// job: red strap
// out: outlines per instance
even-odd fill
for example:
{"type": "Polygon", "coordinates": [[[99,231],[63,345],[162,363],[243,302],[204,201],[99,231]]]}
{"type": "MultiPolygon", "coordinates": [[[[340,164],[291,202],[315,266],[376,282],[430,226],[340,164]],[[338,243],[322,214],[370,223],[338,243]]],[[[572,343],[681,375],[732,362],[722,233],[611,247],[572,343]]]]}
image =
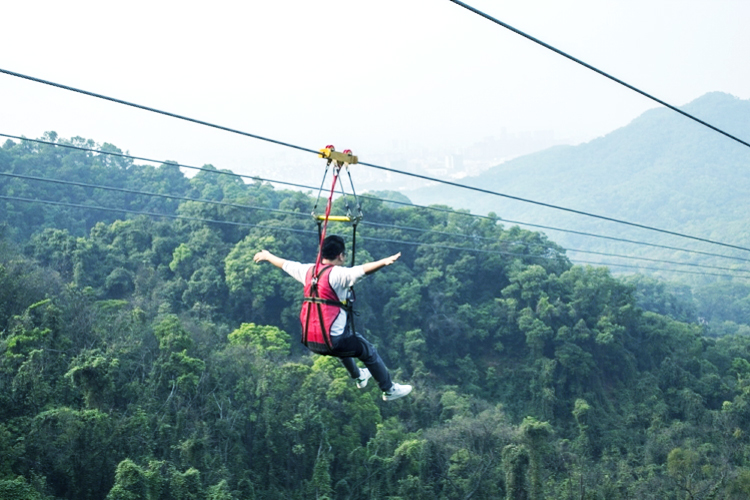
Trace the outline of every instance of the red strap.
{"type": "Polygon", "coordinates": [[[327,225],[330,214],[332,203],[332,199],[340,170],[339,166],[334,166],[332,185],[326,208],[324,221],[320,237],[319,248],[314,271],[314,277],[318,275],[322,254],[322,247],[326,234],[327,225]]]}

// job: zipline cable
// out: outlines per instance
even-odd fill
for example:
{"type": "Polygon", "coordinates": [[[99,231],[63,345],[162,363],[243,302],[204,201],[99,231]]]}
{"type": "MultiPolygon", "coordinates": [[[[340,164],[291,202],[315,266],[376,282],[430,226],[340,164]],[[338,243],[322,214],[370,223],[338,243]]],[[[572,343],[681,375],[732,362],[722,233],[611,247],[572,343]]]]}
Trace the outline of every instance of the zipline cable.
{"type": "Polygon", "coordinates": [[[222,175],[226,175],[253,180],[265,181],[269,182],[312,190],[318,189],[312,186],[289,182],[270,179],[265,179],[257,176],[238,174],[233,172],[218,170],[202,167],[197,167],[166,160],[165,161],[136,156],[127,154],[79,146],[23,137],[0,133],[0,136],[23,141],[83,151],[135,160],[140,160],[160,164],[173,165],[178,167],[222,175]]]}
{"type": "Polygon", "coordinates": [[[612,263],[597,261],[586,261],[575,259],[569,259],[573,262],[580,264],[586,264],[595,266],[610,267],[618,268],[617,267],[642,270],[648,270],[670,272],[703,276],[725,277],[734,278],[749,279],[750,277],[730,275],[714,273],[706,273],[683,270],[674,270],[648,266],[637,266],[633,265],[612,263]]]}
{"type": "MultiPolygon", "coordinates": [[[[111,212],[124,213],[154,217],[160,217],[173,219],[222,224],[253,228],[272,229],[280,229],[272,226],[224,220],[209,219],[187,216],[133,210],[122,208],[117,208],[78,204],[66,202],[61,202],[52,200],[34,199],[29,198],[0,195],[0,199],[33,203],[38,203],[90,210],[98,210],[111,212]]],[[[314,231],[291,228],[283,228],[287,231],[308,234],[314,234],[314,231]]]]}
{"type": "MultiPolygon", "coordinates": [[[[557,210],[606,221],[702,242],[729,248],[750,252],[750,248],[740,246],[668,230],[584,211],[524,198],[432,177],[399,170],[363,162],[359,162],[360,165],[456,187],[492,195],[557,210]]],[[[203,125],[288,147],[318,155],[318,151],[284,142],[199,120],[114,98],[41,79],[25,75],[0,68],[0,72],[13,76],[106,100],[203,125]]]]}
{"type": "Polygon", "coordinates": [[[471,186],[450,181],[437,179],[432,177],[419,174],[405,172],[387,167],[380,166],[360,161],[358,165],[362,165],[382,170],[405,175],[461,188],[514,200],[548,208],[567,212],[642,229],[661,233],[702,242],[750,252],[750,248],[740,246],[668,230],[642,224],[632,222],[579,210],[502,193],[482,188],[471,186]]]}
{"type": "MultiPolygon", "coordinates": [[[[103,185],[17,174],[5,172],[0,172],[1,176],[33,181],[42,182],[118,192],[140,196],[156,197],[184,201],[188,201],[213,205],[253,210],[308,218],[309,214],[301,212],[249,205],[173,195],[169,194],[134,190],[103,185]]],[[[566,251],[614,257],[633,260],[639,260],[660,263],[726,271],[750,273],[750,270],[732,268],[703,264],[687,263],[667,260],[577,249],[565,249],[566,251]]],[[[376,227],[419,232],[425,234],[434,234],[476,240],[481,240],[496,243],[504,243],[495,238],[487,237],[475,234],[465,233],[458,233],[393,224],[387,224],[364,220],[364,224],[376,227]]]]}
{"type": "Polygon", "coordinates": [[[303,216],[309,219],[309,214],[267,207],[263,207],[204,199],[144,191],[133,190],[129,189],[109,186],[57,179],[46,178],[5,172],[0,172],[0,176],[50,183],[111,191],[142,196],[158,197],[182,201],[189,201],[237,208],[266,211],[291,215],[303,216]]]}
{"type": "MultiPolygon", "coordinates": [[[[309,213],[298,212],[273,208],[219,201],[199,198],[194,198],[169,194],[135,190],[103,185],[34,176],[4,172],[0,172],[0,176],[15,178],[19,179],[80,187],[118,192],[140,196],[156,197],[182,201],[188,201],[208,204],[276,213],[309,218],[309,213]]],[[[430,233],[454,237],[473,238],[495,241],[495,239],[477,235],[454,233],[394,224],[387,224],[370,221],[363,221],[362,224],[378,227],[415,231],[425,233],[430,233]]]]}
{"type": "Polygon", "coordinates": [[[532,36],[459,0],[448,0],[482,17],[554,52],[595,72],[617,83],[690,119],[723,135],[745,146],[750,147],[749,143],[721,129],[654,96],[607,73],[532,36]]]}
{"type": "Polygon", "coordinates": [[[684,252],[728,259],[733,260],[750,262],[750,259],[713,253],[709,252],[688,249],[666,245],[646,242],[597,234],[536,224],[501,218],[500,221],[515,224],[536,228],[549,230],[602,239],[650,247],[684,252]]]}
{"type": "MultiPolygon", "coordinates": [[[[385,203],[390,203],[444,213],[483,219],[498,222],[502,222],[596,238],[632,244],[721,258],[746,262],[750,262],[750,259],[719,254],[714,253],[634,240],[543,225],[465,212],[433,206],[424,206],[411,203],[374,197],[370,195],[360,195],[361,198],[368,199],[385,203]]],[[[169,165],[211,173],[249,179],[256,181],[273,183],[313,190],[318,189],[312,186],[264,178],[257,176],[238,174],[227,171],[192,166],[175,162],[158,160],[120,153],[29,138],[0,133],[0,136],[23,141],[119,157],[169,165]]],[[[378,225],[378,223],[364,221],[363,224],[378,225]]],[[[288,211],[289,214],[302,215],[298,212],[288,211]]],[[[406,226],[398,226],[406,229],[406,226]]]]}
{"type": "MultiPolygon", "coordinates": [[[[717,277],[750,279],[750,277],[715,273],[710,273],[682,270],[608,263],[571,259],[561,254],[556,254],[552,256],[514,253],[496,250],[488,250],[469,247],[461,247],[417,242],[405,240],[399,240],[371,237],[360,238],[375,242],[396,243],[411,246],[461,251],[468,251],[477,253],[503,255],[528,259],[540,259],[548,261],[563,258],[570,262],[592,265],[654,270],[675,273],[717,277]]],[[[217,224],[223,224],[267,230],[292,232],[306,234],[316,234],[315,231],[292,228],[285,226],[273,226],[203,218],[106,207],[77,204],[65,202],[0,195],[0,199],[33,203],[37,203],[91,210],[97,210],[155,217],[202,222],[217,224]]]]}
{"type": "Polygon", "coordinates": [[[0,68],[0,73],[4,73],[9,75],[82,94],[152,112],[225,131],[264,141],[283,146],[307,152],[318,154],[318,151],[302,147],[250,133],[204,121],[142,105],[88,91],[65,85],[22,74],[0,68]]]}
{"type": "MultiPolygon", "coordinates": [[[[318,234],[312,230],[304,230],[282,226],[276,226],[256,224],[233,221],[212,219],[134,210],[122,208],[106,207],[95,205],[87,205],[49,200],[0,195],[0,199],[24,202],[45,204],[90,210],[97,210],[155,217],[161,217],[179,220],[185,220],[218,224],[225,224],[244,227],[274,230],[280,230],[308,234],[318,234]]],[[[380,242],[386,242],[433,248],[455,250],[463,250],[481,253],[486,253],[528,258],[539,258],[550,261],[553,257],[538,255],[513,253],[497,250],[488,250],[469,247],[461,247],[420,242],[369,237],[362,237],[365,239],[380,242]]],[[[567,258],[561,254],[555,254],[555,258],[567,258]]]]}
{"type": "Polygon", "coordinates": [[[585,250],[565,248],[566,252],[583,253],[588,254],[622,258],[624,259],[637,260],[652,262],[694,267],[739,272],[750,273],[750,270],[730,268],[726,267],[701,264],[680,262],[662,259],[658,259],[643,257],[633,256],[611,253],[585,250]]]}
{"type": "MultiPolygon", "coordinates": [[[[488,220],[498,222],[554,231],[588,237],[601,239],[618,242],[682,252],[746,262],[750,262],[750,259],[696,250],[629,239],[557,227],[515,220],[497,216],[493,217],[488,215],[474,214],[432,206],[425,206],[412,203],[386,199],[370,197],[367,195],[361,195],[362,198],[369,198],[378,201],[434,211],[488,220]]],[[[276,182],[269,179],[260,179],[272,182],[276,182]]]]}

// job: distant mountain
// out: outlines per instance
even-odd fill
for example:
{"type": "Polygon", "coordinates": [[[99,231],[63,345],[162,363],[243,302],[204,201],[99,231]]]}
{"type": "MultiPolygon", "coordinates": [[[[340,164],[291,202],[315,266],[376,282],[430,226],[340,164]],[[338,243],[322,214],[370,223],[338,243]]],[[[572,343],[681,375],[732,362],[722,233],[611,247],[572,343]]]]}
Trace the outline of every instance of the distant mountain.
{"type": "MultiPolygon", "coordinates": [[[[463,183],[533,200],[670,230],[745,246],[750,244],[750,149],[669,109],[660,108],[647,111],[627,125],[593,141],[576,146],[559,146],[503,163],[475,177],[463,179],[463,183]]],[[[734,251],[650,232],[498,197],[442,186],[404,193],[416,203],[441,203],[469,209],[474,213],[494,212],[502,218],[617,236],[675,246],[729,254],[734,251]]],[[[744,140],[750,140],[750,100],[742,100],[724,93],[714,92],[698,98],[681,109],[744,140]]],[[[654,255],[661,258],[674,253],[620,244],[548,230],[551,238],[568,247],[654,255]]]]}

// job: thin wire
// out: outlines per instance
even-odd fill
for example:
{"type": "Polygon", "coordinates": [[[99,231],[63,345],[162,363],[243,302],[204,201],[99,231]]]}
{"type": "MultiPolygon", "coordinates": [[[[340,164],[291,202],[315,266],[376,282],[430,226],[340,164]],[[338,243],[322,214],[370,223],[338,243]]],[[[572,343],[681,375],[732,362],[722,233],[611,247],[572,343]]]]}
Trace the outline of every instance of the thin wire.
{"type": "Polygon", "coordinates": [[[169,112],[134,103],[61,84],[7,70],[0,68],[0,73],[4,73],[13,76],[75,92],[89,96],[125,105],[179,119],[198,124],[230,132],[252,138],[299,150],[312,153],[319,154],[319,151],[309,149],[284,142],[268,138],[231,128],[169,112]]]}
{"type": "Polygon", "coordinates": [[[670,264],[695,267],[738,272],[750,273],[750,270],[732,268],[694,263],[686,263],[668,260],[634,256],[594,251],[575,249],[566,249],[567,252],[585,253],[588,254],[605,256],[616,257],[627,259],[670,264]]]}
{"type": "Polygon", "coordinates": [[[709,123],[702,120],[693,115],[682,110],[615,77],[538,39],[483,12],[459,0],[449,0],[452,2],[484,18],[532,41],[609,79],[658,103],[694,121],[719,133],[745,146],[750,147],[749,143],[709,123]]]}
{"type": "MultiPolygon", "coordinates": [[[[4,172],[0,172],[0,176],[43,182],[119,192],[141,196],[147,196],[225,206],[236,208],[247,209],[304,217],[309,217],[306,213],[263,207],[210,200],[134,190],[80,182],[23,175],[4,172]]],[[[626,259],[647,261],[661,263],[738,272],[750,272],[747,270],[691,263],[687,263],[658,259],[575,249],[567,249],[567,251],[617,257],[626,259]]],[[[367,225],[384,228],[415,231],[426,234],[430,233],[454,237],[469,238],[473,240],[481,240],[498,243],[498,239],[472,234],[453,233],[415,227],[366,221],[367,225]]]]}
{"type": "MultiPolygon", "coordinates": [[[[302,217],[310,217],[306,213],[249,205],[225,202],[214,200],[187,197],[168,194],[134,190],[103,185],[25,175],[6,172],[0,172],[0,176],[4,176],[26,180],[73,186],[125,193],[134,195],[155,197],[185,201],[189,201],[215,205],[277,213],[302,217]]],[[[415,227],[364,221],[363,224],[379,227],[414,231],[424,233],[431,233],[455,237],[465,237],[477,238],[490,241],[496,241],[496,239],[481,236],[447,232],[415,227]]]]}
{"type": "MultiPolygon", "coordinates": [[[[155,217],[161,217],[219,224],[224,224],[255,228],[293,232],[307,234],[315,234],[315,231],[294,229],[296,228],[270,226],[222,220],[209,219],[132,210],[97,206],[92,206],[47,200],[33,199],[0,195],[0,199],[26,202],[47,204],[92,210],[100,210],[114,212],[118,212],[155,217]]],[[[362,239],[383,242],[403,244],[410,246],[424,247],[451,250],[466,251],[481,253],[502,255],[525,258],[534,258],[548,260],[555,258],[565,258],[560,253],[553,257],[540,255],[520,254],[509,252],[443,245],[429,244],[404,240],[397,240],[380,238],[362,237],[362,239]]],[[[733,278],[746,278],[742,276],[712,273],[704,273],[671,269],[637,266],[632,266],[621,264],[614,264],[568,259],[573,262],[596,265],[610,265],[614,267],[619,267],[658,270],[668,272],[708,276],[713,276],[733,278]]]]}
{"type": "Polygon", "coordinates": [[[506,198],[531,204],[576,214],[620,224],[670,235],[721,246],[750,252],[749,248],[685,234],[655,227],[600,215],[547,203],[510,195],[477,187],[462,184],[446,180],[442,180],[419,174],[404,172],[399,170],[362,162],[358,164],[382,170],[418,178],[478,192],[506,198]]]}
{"type": "MultiPolygon", "coordinates": [[[[501,255],[523,258],[533,258],[551,261],[555,259],[564,259],[571,262],[594,265],[653,270],[694,275],[748,279],[750,277],[715,273],[707,273],[692,271],[643,266],[635,266],[624,264],[617,264],[571,259],[562,254],[556,254],[552,256],[524,254],[495,250],[490,250],[468,247],[461,247],[426,243],[404,240],[398,240],[376,237],[361,237],[361,239],[379,242],[394,243],[419,247],[473,252],[478,253],[501,255]]],[[[166,218],[245,227],[292,232],[306,234],[315,234],[315,231],[297,229],[284,226],[273,226],[238,222],[150,212],[108,207],[86,205],[48,200],[25,198],[0,195],[0,199],[33,203],[37,203],[91,210],[96,210],[166,218]]]]}
{"type": "MultiPolygon", "coordinates": [[[[551,260],[556,257],[564,257],[558,253],[555,257],[550,257],[539,255],[517,254],[508,252],[491,250],[440,245],[424,244],[417,242],[412,242],[380,238],[362,238],[380,242],[400,243],[404,244],[455,250],[494,254],[507,255],[528,258],[539,258],[547,260],[551,260]]],[[[750,277],[715,273],[705,273],[693,271],[660,268],[656,267],[605,263],[566,258],[571,262],[594,265],[654,270],[695,275],[709,276],[750,279],[750,277]]]]}
{"type": "MultiPolygon", "coordinates": [[[[424,206],[406,202],[370,197],[367,195],[361,195],[362,198],[368,198],[386,203],[391,203],[425,209],[433,211],[484,219],[496,222],[500,222],[525,226],[579,235],[589,237],[644,246],[685,252],[746,262],[750,262],[750,259],[689,249],[634,240],[568,229],[514,220],[496,216],[494,217],[486,215],[474,214],[432,206],[424,206]]],[[[270,182],[275,181],[264,179],[270,182]]]]}
{"type": "Polygon", "coordinates": [[[505,219],[500,219],[501,221],[516,224],[532,227],[557,231],[591,237],[605,239],[613,241],[622,242],[644,246],[666,249],[709,256],[717,257],[746,262],[750,262],[750,259],[743,258],[695,250],[691,250],[683,248],[645,242],[590,233],[535,224],[505,219]]]}
{"type": "MultiPolygon", "coordinates": [[[[565,251],[570,252],[584,253],[605,256],[616,257],[628,259],[687,266],[702,268],[713,269],[737,272],[743,272],[750,273],[750,270],[710,265],[706,264],[686,263],[669,260],[634,256],[612,253],[575,249],[566,248],[565,251]]],[[[368,222],[368,225],[378,226],[378,227],[399,229],[457,237],[476,239],[494,242],[498,242],[498,239],[474,234],[445,232],[432,229],[424,229],[411,226],[405,226],[372,222],[368,222]]]]}
{"type": "Polygon", "coordinates": [[[285,214],[309,217],[309,214],[285,210],[241,204],[233,203],[197,198],[193,198],[167,194],[143,191],[132,190],[128,189],[102,185],[85,183],[76,181],[70,181],[17,174],[5,172],[0,172],[0,176],[4,176],[28,180],[75,186],[88,188],[99,189],[137,195],[156,197],[185,201],[190,201],[215,205],[246,209],[259,210],[285,214]]]}
{"type": "Polygon", "coordinates": [[[37,139],[32,139],[24,137],[0,133],[0,136],[23,141],[36,143],[101,154],[119,157],[128,159],[145,161],[160,164],[164,164],[211,173],[249,179],[256,181],[265,181],[307,189],[313,190],[317,188],[311,186],[288,182],[266,179],[256,176],[237,174],[232,172],[213,169],[209,168],[192,166],[167,160],[167,161],[158,160],[121,153],[107,151],[68,144],[59,143],[37,139]]]}
{"type": "Polygon", "coordinates": [[[287,230],[288,231],[307,234],[314,234],[314,231],[289,228],[285,228],[232,221],[201,218],[195,217],[133,210],[121,208],[115,208],[99,206],[86,205],[48,200],[25,198],[0,195],[0,199],[25,202],[46,204],[93,210],[97,210],[148,216],[153,217],[161,217],[173,219],[185,220],[218,224],[223,224],[254,228],[287,230]]]}
{"type": "MultiPolygon", "coordinates": [[[[708,252],[639,241],[555,227],[542,225],[490,216],[464,212],[432,206],[424,206],[402,201],[389,200],[368,195],[360,195],[361,198],[407,206],[433,211],[489,220],[495,222],[503,222],[568,233],[620,242],[697,254],[746,262],[750,262],[750,259],[719,254],[708,252]]],[[[209,173],[218,174],[250,179],[255,181],[275,183],[313,190],[318,189],[310,186],[254,176],[236,174],[232,172],[187,165],[169,161],[165,162],[153,159],[83,147],[23,137],[0,133],[0,136],[18,140],[83,151],[137,160],[173,165],[182,168],[192,169],[209,173]]],[[[398,228],[425,231],[419,228],[411,228],[407,226],[397,226],[398,228]]],[[[377,226],[379,223],[364,220],[364,224],[377,226]]],[[[302,213],[276,210],[285,213],[302,216],[302,213]]],[[[440,234],[452,234],[433,230],[428,231],[440,234]]],[[[264,209],[261,207],[255,207],[247,206],[247,208],[264,209]]],[[[213,202],[206,199],[206,203],[213,202]]],[[[153,196],[161,196],[154,193],[153,196]]],[[[104,186],[97,186],[104,189],[104,186]]],[[[190,201],[199,201],[194,199],[190,201]]],[[[91,185],[87,187],[95,187],[91,185]]]]}
{"type": "MultiPolygon", "coordinates": [[[[743,247],[726,243],[641,224],[547,203],[506,194],[423,175],[408,172],[363,162],[359,162],[360,165],[443,184],[536,205],[597,219],[670,235],[739,250],[750,252],[750,248],[743,247]]],[[[0,68],[0,72],[13,76],[83,94],[180,119],[280,145],[319,155],[319,151],[294,145],[276,140],[199,120],[114,98],[22,74],[0,68]]]]}
{"type": "MultiPolygon", "coordinates": [[[[117,212],[154,217],[161,217],[219,224],[226,224],[245,227],[265,229],[282,230],[307,234],[316,234],[316,231],[308,230],[301,230],[287,227],[262,225],[223,220],[200,218],[194,217],[117,208],[87,205],[49,200],[0,195],[0,199],[25,202],[46,204],[91,210],[99,210],[113,212],[117,212]]],[[[372,237],[362,237],[362,239],[383,242],[397,243],[414,246],[453,250],[459,250],[504,255],[527,258],[540,258],[551,261],[551,257],[537,255],[521,254],[496,250],[489,250],[467,247],[460,247],[402,240],[387,239],[372,237]]],[[[557,258],[566,258],[561,254],[557,254],[557,258]]]]}
{"type": "Polygon", "coordinates": [[[746,279],[750,279],[750,277],[730,275],[715,273],[705,273],[693,271],[681,270],[676,270],[647,266],[641,266],[622,264],[602,262],[575,260],[571,259],[571,262],[575,262],[581,264],[587,264],[597,266],[617,267],[635,269],[640,269],[660,271],[706,276],[722,277],[746,279]]]}

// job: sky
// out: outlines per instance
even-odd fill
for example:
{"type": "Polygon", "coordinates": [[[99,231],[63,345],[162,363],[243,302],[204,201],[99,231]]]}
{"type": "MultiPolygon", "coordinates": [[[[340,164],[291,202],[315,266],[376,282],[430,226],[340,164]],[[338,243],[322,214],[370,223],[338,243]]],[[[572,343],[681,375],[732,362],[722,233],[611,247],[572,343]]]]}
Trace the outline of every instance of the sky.
{"type": "MultiPolygon", "coordinates": [[[[583,143],[623,126],[657,104],[447,0],[346,0],[156,1],[111,2],[72,0],[4,2],[0,35],[0,68],[315,149],[331,144],[354,151],[364,161],[385,165],[399,150],[408,149],[422,155],[463,150],[486,138],[539,131],[552,133],[558,142],[583,143]]],[[[745,54],[750,45],[750,3],[745,0],[467,0],[469,4],[673,105],[684,105],[710,91],[723,91],[744,99],[750,98],[750,65],[745,54]]],[[[291,181],[318,178],[323,160],[279,146],[5,75],[0,73],[0,133],[38,137],[48,130],[65,137],[79,136],[114,145],[135,155],[199,166],[208,163],[240,173],[265,175],[291,181]]],[[[381,172],[370,172],[368,179],[376,185],[381,172]]]]}

